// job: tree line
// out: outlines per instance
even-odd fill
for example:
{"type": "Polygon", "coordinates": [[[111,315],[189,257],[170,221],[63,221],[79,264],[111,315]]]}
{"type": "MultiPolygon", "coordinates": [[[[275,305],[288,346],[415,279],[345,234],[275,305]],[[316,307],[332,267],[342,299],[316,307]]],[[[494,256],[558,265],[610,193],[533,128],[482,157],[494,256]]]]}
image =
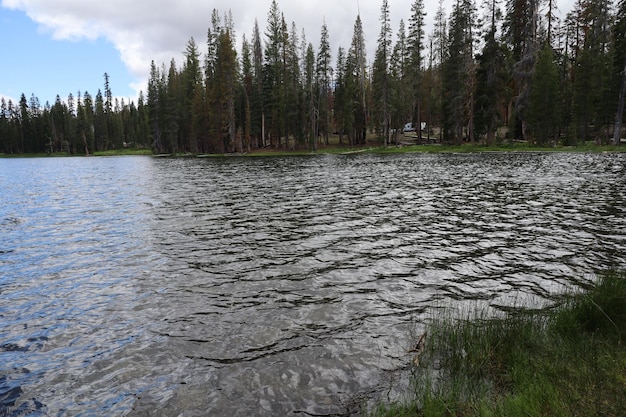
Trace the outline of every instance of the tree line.
{"type": "Polygon", "coordinates": [[[76,98],[71,92],[65,102],[57,95],[54,105],[47,102],[43,107],[34,93],[28,100],[22,93],[19,103],[15,104],[10,100],[1,99],[0,108],[0,153],[10,154],[31,153],[54,153],[65,152],[69,154],[84,154],[89,155],[94,152],[115,149],[131,146],[148,147],[150,138],[148,110],[141,92],[137,104],[114,98],[111,91],[109,76],[104,73],[104,94],[98,89],[95,99],[89,92],[78,92],[76,98]]]}
{"type": "Polygon", "coordinates": [[[52,152],[85,153],[129,146],[151,147],[155,153],[210,153],[243,152],[266,147],[313,150],[329,144],[331,136],[337,136],[340,144],[360,146],[373,137],[383,146],[396,142],[406,122],[427,129],[416,136],[431,136],[445,143],[480,142],[490,145],[505,140],[523,140],[537,145],[620,142],[626,90],[626,0],[578,0],[562,20],[557,17],[556,0],[483,0],[479,9],[476,0],[457,0],[448,16],[440,0],[431,32],[426,36],[424,0],[414,0],[407,22],[401,21],[393,34],[388,0],[382,0],[374,60],[367,59],[365,30],[359,14],[355,19],[351,45],[338,47],[333,57],[326,22],[322,24],[317,49],[292,22],[289,26],[276,0],[272,0],[263,36],[256,21],[250,39],[243,34],[238,53],[232,15],[213,10],[204,48],[192,38],[187,42],[181,66],[173,58],[168,65],[152,62],[146,96],[141,92],[137,103],[114,100],[106,73],[103,93],[99,90],[94,98],[86,92],[42,107],[34,95],[28,101],[23,94],[18,104],[2,101],[0,112],[0,153],[52,152]]]}

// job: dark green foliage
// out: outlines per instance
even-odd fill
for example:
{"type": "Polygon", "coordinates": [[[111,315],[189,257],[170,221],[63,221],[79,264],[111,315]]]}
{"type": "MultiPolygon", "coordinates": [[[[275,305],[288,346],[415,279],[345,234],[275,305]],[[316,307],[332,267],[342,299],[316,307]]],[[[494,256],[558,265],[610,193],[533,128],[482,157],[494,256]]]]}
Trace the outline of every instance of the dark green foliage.
{"type": "Polygon", "coordinates": [[[625,103],[626,101],[626,0],[621,0],[618,6],[617,18],[612,30],[613,47],[612,50],[612,81],[611,85],[614,94],[612,98],[612,102],[617,103],[613,140],[614,144],[619,144],[622,136],[622,130],[624,115],[626,107],[625,103]]]}
{"type": "Polygon", "coordinates": [[[575,131],[577,141],[584,141],[593,140],[597,142],[608,142],[608,130],[603,132],[603,128],[608,126],[613,119],[615,108],[614,104],[609,105],[610,101],[609,97],[611,66],[609,53],[610,29],[610,0],[579,0],[577,22],[583,31],[584,37],[582,42],[578,45],[580,49],[575,59],[573,87],[573,108],[574,120],[576,124],[575,131]]]}
{"type": "Polygon", "coordinates": [[[552,47],[547,44],[541,50],[534,72],[531,83],[532,87],[529,99],[527,114],[530,134],[536,144],[543,145],[556,142],[558,139],[560,117],[561,95],[560,79],[558,73],[558,68],[554,60],[552,47]]]}
{"type": "Polygon", "coordinates": [[[618,344],[626,342],[626,275],[612,272],[600,277],[599,282],[586,291],[581,293],[572,295],[567,297],[564,306],[555,319],[555,330],[564,337],[572,339],[580,337],[581,333],[587,336],[594,336],[610,340],[618,344]]]}
{"type": "Polygon", "coordinates": [[[380,19],[381,27],[377,48],[374,60],[372,72],[372,91],[374,127],[378,133],[381,140],[386,147],[389,140],[391,125],[390,115],[391,87],[389,69],[392,45],[391,39],[390,12],[387,0],[383,0],[380,19]]]}
{"type": "MultiPolygon", "coordinates": [[[[468,122],[473,121],[473,103],[474,67],[472,59],[472,52],[473,40],[472,36],[473,16],[473,5],[471,1],[467,0],[456,4],[451,16],[448,41],[448,54],[442,65],[442,86],[443,90],[442,107],[442,117],[443,139],[448,142],[458,144],[464,139],[468,122]]],[[[467,133],[470,137],[473,133],[468,129],[467,133]]]]}
{"type": "Polygon", "coordinates": [[[487,32],[482,53],[477,56],[477,65],[474,121],[475,130],[478,135],[485,135],[487,145],[494,145],[496,131],[503,123],[502,108],[507,105],[508,92],[506,64],[507,54],[506,48],[496,39],[496,1],[492,0],[491,25],[487,32]]]}

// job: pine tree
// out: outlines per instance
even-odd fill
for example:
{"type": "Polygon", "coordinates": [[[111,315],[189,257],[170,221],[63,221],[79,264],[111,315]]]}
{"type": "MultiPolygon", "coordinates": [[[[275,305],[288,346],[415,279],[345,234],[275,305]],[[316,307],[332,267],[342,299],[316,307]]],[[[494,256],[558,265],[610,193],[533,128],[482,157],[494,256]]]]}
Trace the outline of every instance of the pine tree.
{"type": "MultiPolygon", "coordinates": [[[[217,107],[218,139],[214,144],[214,151],[221,153],[225,151],[233,151],[237,147],[236,138],[236,118],[235,105],[237,90],[237,78],[238,74],[236,53],[230,31],[228,30],[223,30],[219,33],[216,57],[214,91],[213,95],[216,100],[217,107]]],[[[241,151],[240,143],[237,150],[241,151]]]]}
{"type": "Polygon", "coordinates": [[[352,126],[352,110],[350,104],[348,90],[348,81],[346,52],[343,47],[339,47],[337,54],[335,76],[334,105],[334,118],[339,135],[339,144],[342,144],[345,133],[350,131],[352,126]]]}
{"type": "Polygon", "coordinates": [[[507,4],[507,15],[505,21],[505,37],[511,50],[513,65],[513,71],[511,79],[513,94],[513,104],[515,112],[515,117],[512,121],[513,125],[513,137],[517,139],[527,139],[527,132],[526,109],[530,92],[530,83],[538,46],[537,37],[538,13],[538,0],[510,0],[507,4]]]}
{"type": "Polygon", "coordinates": [[[108,150],[108,126],[104,98],[100,89],[98,89],[95,99],[94,122],[95,151],[101,151],[108,150]]]}
{"type": "Polygon", "coordinates": [[[610,124],[614,116],[614,106],[610,105],[610,58],[608,49],[610,37],[609,0],[580,0],[578,23],[582,26],[584,37],[582,48],[578,54],[574,73],[573,94],[573,110],[577,141],[595,140],[596,142],[608,139],[608,130],[603,134],[602,127],[610,124]]]}
{"type": "Polygon", "coordinates": [[[286,25],[284,25],[283,30],[284,42],[283,63],[285,82],[284,111],[285,115],[285,147],[288,149],[294,149],[297,141],[303,142],[303,128],[300,122],[301,118],[300,115],[302,111],[301,94],[299,51],[299,43],[297,27],[292,21],[291,29],[288,33],[286,25]],[[293,144],[290,146],[290,137],[294,138],[293,144]]]}
{"type": "Polygon", "coordinates": [[[139,142],[140,147],[145,147],[149,145],[150,131],[149,110],[145,101],[143,91],[140,91],[138,99],[137,108],[137,138],[139,142]]]}
{"type": "Polygon", "coordinates": [[[559,113],[561,101],[558,69],[554,60],[553,49],[547,42],[542,49],[537,61],[532,78],[532,89],[530,93],[527,114],[530,137],[534,139],[534,142],[540,145],[545,145],[558,140],[559,124],[560,117],[559,113]]]}
{"type": "Polygon", "coordinates": [[[372,87],[375,117],[376,123],[376,128],[385,147],[389,144],[391,131],[390,127],[391,123],[390,116],[390,103],[391,93],[389,71],[389,63],[391,54],[392,42],[391,38],[390,13],[387,0],[383,0],[380,19],[381,27],[373,66],[372,83],[372,87]]]}
{"type": "Polygon", "coordinates": [[[318,117],[319,113],[315,103],[316,94],[315,89],[315,56],[313,47],[310,43],[307,47],[305,56],[304,67],[305,102],[307,103],[308,127],[308,140],[312,151],[317,151],[317,145],[318,117]]]}
{"type": "Polygon", "coordinates": [[[92,153],[96,151],[95,130],[95,111],[94,102],[91,96],[88,91],[85,91],[83,98],[84,119],[85,123],[84,128],[83,142],[86,148],[86,154],[89,154],[89,150],[92,153]]]}
{"type": "Polygon", "coordinates": [[[328,28],[327,28],[325,21],[322,26],[320,38],[320,44],[317,56],[317,77],[319,110],[320,132],[323,135],[325,144],[329,145],[329,137],[331,126],[331,93],[330,95],[332,77],[331,56],[328,28]]]}
{"type": "Polygon", "coordinates": [[[180,145],[180,117],[182,104],[182,89],[181,85],[180,74],[177,68],[175,60],[172,58],[167,74],[166,88],[164,99],[165,107],[163,113],[163,123],[164,143],[168,152],[172,154],[176,154],[180,151],[184,151],[180,145]]]}
{"type": "Polygon", "coordinates": [[[263,93],[264,89],[264,74],[263,57],[264,53],[262,47],[258,23],[255,19],[252,42],[253,74],[253,84],[251,102],[251,120],[252,126],[251,130],[252,134],[257,139],[256,148],[263,148],[265,145],[265,106],[263,93]]]}
{"type": "Polygon", "coordinates": [[[244,96],[244,128],[243,147],[246,152],[251,151],[252,121],[252,106],[253,84],[254,76],[251,46],[244,34],[242,41],[241,63],[242,69],[242,89],[244,96]]]}
{"type": "Polygon", "coordinates": [[[401,20],[399,26],[396,42],[394,46],[390,61],[390,125],[395,142],[398,144],[398,136],[402,129],[405,122],[413,120],[412,115],[413,102],[416,96],[416,92],[414,92],[409,70],[410,66],[409,61],[410,58],[407,46],[406,31],[404,21],[401,20]]]}
{"type": "Polygon", "coordinates": [[[457,1],[451,16],[449,32],[447,57],[443,63],[442,78],[442,84],[444,93],[442,102],[443,112],[443,139],[459,144],[463,140],[465,127],[467,132],[470,141],[473,137],[473,113],[475,77],[475,71],[473,59],[473,39],[472,35],[473,15],[473,7],[469,1],[457,1]]]}
{"type": "Polygon", "coordinates": [[[109,75],[105,71],[104,76],[104,115],[106,127],[103,133],[104,149],[108,149],[111,147],[116,147],[117,142],[117,138],[114,138],[113,125],[113,100],[112,91],[110,85],[110,79],[109,75]]]}
{"type": "Polygon", "coordinates": [[[266,30],[266,41],[263,86],[263,93],[266,125],[270,134],[270,146],[280,146],[281,142],[281,129],[285,126],[284,113],[284,95],[285,97],[284,84],[283,52],[284,46],[283,25],[284,21],[276,0],[273,0],[268,15],[268,20],[266,30]]]}
{"type": "Polygon", "coordinates": [[[159,69],[152,60],[151,65],[150,74],[148,84],[148,110],[150,126],[151,146],[152,149],[155,154],[163,152],[163,114],[165,105],[164,100],[164,93],[165,87],[162,81],[162,77],[159,69]]]}
{"type": "Polygon", "coordinates": [[[185,63],[182,72],[183,101],[181,108],[181,133],[184,151],[197,152],[203,129],[207,124],[203,122],[206,114],[204,108],[197,106],[198,99],[202,97],[204,93],[204,88],[200,64],[200,55],[197,46],[193,37],[188,42],[184,53],[185,59],[185,63]]]}
{"type": "Polygon", "coordinates": [[[0,97],[0,153],[9,154],[12,147],[9,138],[10,136],[10,132],[9,115],[6,101],[4,97],[0,97]]]}
{"type": "Polygon", "coordinates": [[[626,0],[621,0],[618,6],[617,17],[612,30],[613,44],[612,52],[613,62],[613,87],[617,94],[617,99],[613,102],[617,102],[615,118],[615,124],[613,132],[613,144],[616,145],[620,144],[626,97],[626,0]]]}
{"type": "Polygon", "coordinates": [[[350,130],[351,144],[365,144],[367,135],[367,117],[368,113],[367,102],[367,75],[365,38],[361,19],[359,14],[355,20],[353,36],[351,45],[346,62],[347,86],[347,92],[349,99],[352,103],[353,120],[351,121],[352,127],[350,130]]]}
{"type": "Polygon", "coordinates": [[[409,22],[409,33],[407,41],[408,61],[406,76],[409,80],[410,84],[409,88],[412,94],[411,107],[411,120],[414,124],[418,133],[418,138],[421,138],[422,111],[424,92],[422,86],[422,76],[423,64],[422,53],[424,49],[424,36],[425,18],[426,14],[423,0],[415,0],[411,8],[411,18],[409,22]]]}
{"type": "Polygon", "coordinates": [[[506,106],[505,102],[507,89],[506,54],[505,49],[496,38],[498,9],[496,0],[490,0],[489,8],[491,13],[488,17],[489,25],[486,31],[482,52],[477,57],[477,69],[474,122],[477,135],[486,135],[486,145],[493,145],[495,141],[495,134],[502,121],[500,108],[506,106]]]}

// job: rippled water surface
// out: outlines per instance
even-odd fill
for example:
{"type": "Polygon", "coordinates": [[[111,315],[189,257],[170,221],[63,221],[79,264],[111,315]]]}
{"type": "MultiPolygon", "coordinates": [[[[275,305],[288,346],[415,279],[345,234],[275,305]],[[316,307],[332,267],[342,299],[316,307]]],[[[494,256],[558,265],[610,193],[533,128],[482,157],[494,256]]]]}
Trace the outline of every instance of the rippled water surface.
{"type": "Polygon", "coordinates": [[[481,302],[500,308],[520,302],[545,303],[566,289],[593,278],[597,270],[626,267],[626,156],[618,154],[504,154],[293,157],[289,158],[159,159],[147,157],[32,159],[0,159],[0,415],[109,416],[115,415],[230,416],[327,415],[357,412],[364,398],[385,398],[410,359],[406,350],[431,307],[481,302]]]}

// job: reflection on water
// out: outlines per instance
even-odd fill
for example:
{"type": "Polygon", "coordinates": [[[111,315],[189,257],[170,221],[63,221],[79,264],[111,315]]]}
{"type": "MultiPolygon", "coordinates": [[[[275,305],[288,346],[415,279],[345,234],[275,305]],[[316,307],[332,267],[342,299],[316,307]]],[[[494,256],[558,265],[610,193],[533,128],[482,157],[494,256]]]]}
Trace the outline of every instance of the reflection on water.
{"type": "Polygon", "coordinates": [[[300,415],[357,414],[365,398],[386,398],[410,359],[405,350],[431,307],[481,302],[499,308],[520,302],[540,304],[608,267],[626,267],[626,156],[612,154],[479,154],[469,155],[334,156],[248,159],[153,159],[148,157],[0,160],[0,319],[0,415],[300,415]]]}

